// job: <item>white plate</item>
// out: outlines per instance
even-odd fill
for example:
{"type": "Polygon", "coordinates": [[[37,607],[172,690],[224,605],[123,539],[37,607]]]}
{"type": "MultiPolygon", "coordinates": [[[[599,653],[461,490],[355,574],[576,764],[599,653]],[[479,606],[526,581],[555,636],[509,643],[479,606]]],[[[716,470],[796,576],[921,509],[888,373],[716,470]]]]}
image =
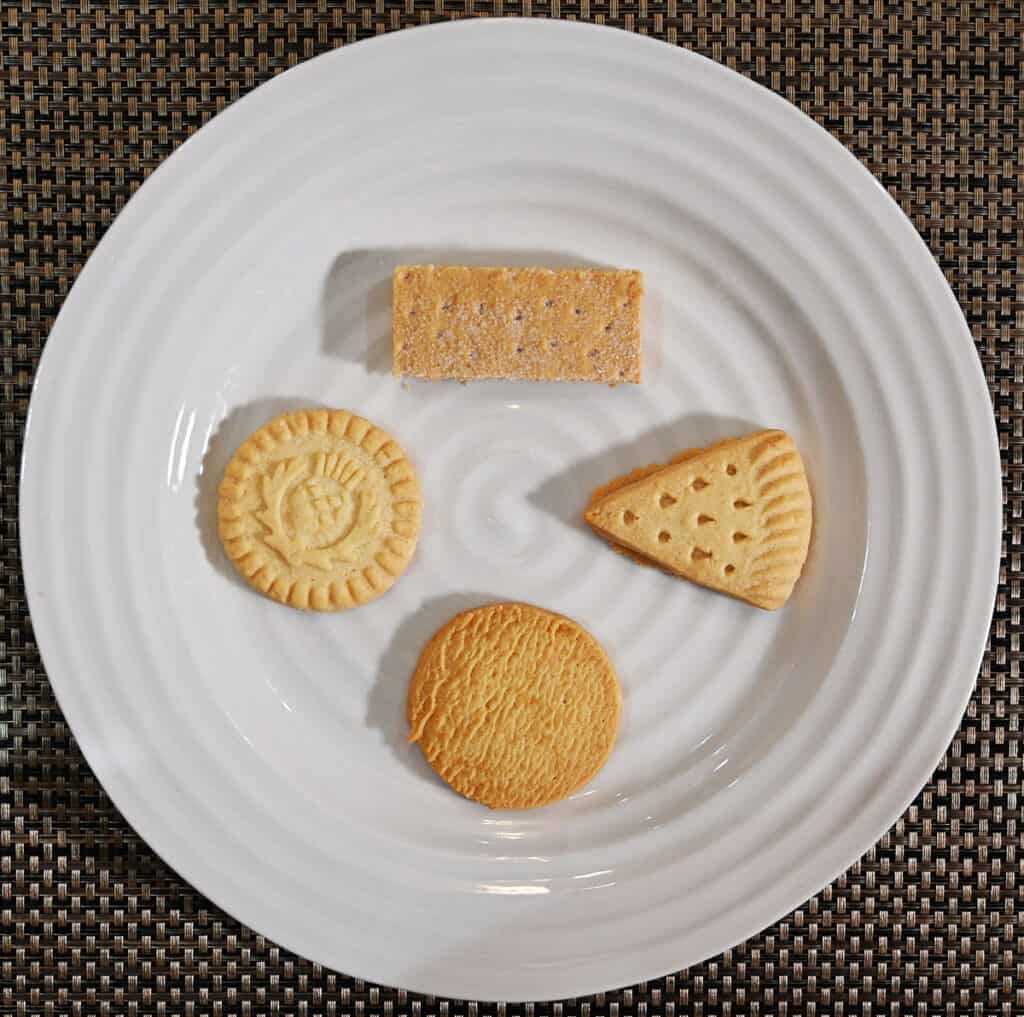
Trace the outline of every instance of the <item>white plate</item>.
{"type": "Polygon", "coordinates": [[[88,761],[123,814],[168,862],[220,906],[297,953],[368,979],[453,996],[519,999],[570,996],[661,975],[727,948],[801,903],[872,845],[927,780],[954,732],[973,685],[994,598],[1000,529],[999,460],[988,394],[969,334],[949,288],[910,224],[858,162],[796,109],[737,75],[684,51],[616,31],[533,21],[465,23],[386,36],[303,64],[233,106],[168,159],[124,210],[84,269],[51,334],[35,388],[25,449],[21,523],[30,608],[50,678],[88,761]],[[531,813],[491,813],[446,790],[405,742],[404,690],[425,637],[457,610],[493,599],[524,599],[578,618],[605,644],[620,672],[626,700],[620,741],[605,771],[574,800],[531,813]],[[370,606],[340,615],[302,615],[257,596],[235,578],[215,538],[214,497],[223,465],[241,438],[275,412],[311,403],[353,408],[377,421],[407,445],[420,471],[428,509],[416,562],[391,592],[370,606]],[[642,386],[398,383],[389,376],[389,272],[398,261],[637,266],[647,274],[646,377],[642,386]],[[761,425],[789,428],[805,453],[817,505],[812,557],[789,607],[769,615],[631,564],[582,530],[579,513],[591,488],[631,467],[761,425]]]}

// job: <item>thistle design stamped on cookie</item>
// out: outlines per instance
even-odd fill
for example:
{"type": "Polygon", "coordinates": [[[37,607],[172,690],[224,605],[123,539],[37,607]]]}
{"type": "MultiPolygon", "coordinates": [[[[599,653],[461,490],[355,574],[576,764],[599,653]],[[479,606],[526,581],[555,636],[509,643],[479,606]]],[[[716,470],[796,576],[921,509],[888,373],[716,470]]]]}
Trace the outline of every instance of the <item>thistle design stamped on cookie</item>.
{"type": "Polygon", "coordinates": [[[389,588],[406,567],[414,551],[419,531],[421,503],[416,475],[402,448],[389,435],[362,418],[341,410],[309,410],[285,414],[267,423],[240,447],[226,469],[218,504],[219,534],[235,567],[251,584],[271,598],[303,609],[342,610],[372,600],[389,588]]]}
{"type": "Polygon", "coordinates": [[[353,562],[366,543],[374,538],[379,528],[381,514],[372,488],[365,483],[366,475],[349,456],[320,452],[310,456],[298,457],[278,463],[271,474],[262,478],[262,494],[265,508],[255,516],[268,530],[265,540],[290,566],[307,565],[328,571],[338,562],[353,562]]]}

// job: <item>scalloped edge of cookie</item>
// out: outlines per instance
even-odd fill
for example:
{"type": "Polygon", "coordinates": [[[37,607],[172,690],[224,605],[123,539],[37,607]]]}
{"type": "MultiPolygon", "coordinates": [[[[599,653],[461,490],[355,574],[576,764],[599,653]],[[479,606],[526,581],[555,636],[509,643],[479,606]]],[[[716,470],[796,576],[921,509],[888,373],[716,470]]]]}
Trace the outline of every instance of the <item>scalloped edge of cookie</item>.
{"type": "Polygon", "coordinates": [[[742,594],[743,599],[766,610],[777,610],[787,603],[801,575],[808,556],[813,527],[813,501],[803,459],[792,437],[783,430],[762,431],[762,440],[750,450],[749,461],[757,482],[761,524],[764,529],[761,553],[753,560],[757,567],[749,576],[751,581],[742,594]]]}
{"type": "Polygon", "coordinates": [[[225,469],[218,491],[218,532],[228,558],[243,579],[268,598],[299,610],[343,611],[371,602],[389,589],[408,567],[417,546],[422,516],[422,499],[416,472],[404,449],[390,434],[360,415],[341,409],[312,408],[285,412],[264,423],[238,447],[225,469]],[[241,528],[243,513],[239,503],[251,478],[259,473],[255,468],[256,457],[273,451],[285,442],[311,434],[333,434],[363,448],[381,468],[393,498],[391,531],[380,534],[381,548],[374,554],[374,562],[347,579],[321,582],[305,577],[291,579],[241,528]]]}

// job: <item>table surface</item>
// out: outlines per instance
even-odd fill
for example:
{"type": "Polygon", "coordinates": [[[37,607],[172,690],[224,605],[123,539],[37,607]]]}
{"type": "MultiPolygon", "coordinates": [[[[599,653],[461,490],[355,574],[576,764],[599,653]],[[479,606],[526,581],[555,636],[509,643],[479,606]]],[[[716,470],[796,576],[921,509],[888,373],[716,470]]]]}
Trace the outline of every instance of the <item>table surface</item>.
{"type": "Polygon", "coordinates": [[[706,1014],[1024,1014],[1024,817],[1021,812],[1021,633],[1024,460],[1024,17],[1019,1],[891,0],[536,0],[328,0],[159,2],[0,0],[0,386],[0,1013],[344,1013],[451,1017],[489,1013],[593,1017],[706,1014]],[[323,969],[289,954],[216,909],[157,858],[119,815],[91,773],[53,697],[33,637],[19,564],[16,496],[21,439],[35,368],[54,317],[88,255],[131,194],[173,149],[224,107],[268,78],[318,53],[384,32],[455,17],[496,14],[579,18],[656,36],[723,62],[787,97],[847,145],[895,197],[927,242],[966,312],[993,396],[1004,471],[1004,540],[1000,585],[990,639],[977,687],[956,739],[928,785],[902,819],[856,866],[775,926],[708,963],[621,991],[553,1004],[479,1004],[414,996],[323,969]]]}

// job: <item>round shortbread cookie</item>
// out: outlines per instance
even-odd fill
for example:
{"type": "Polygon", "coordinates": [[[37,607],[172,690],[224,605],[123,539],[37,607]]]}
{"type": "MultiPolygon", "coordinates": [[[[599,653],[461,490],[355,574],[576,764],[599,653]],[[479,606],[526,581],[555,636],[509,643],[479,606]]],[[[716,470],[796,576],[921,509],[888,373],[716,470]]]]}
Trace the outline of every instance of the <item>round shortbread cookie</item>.
{"type": "Polygon", "coordinates": [[[239,573],[252,585],[272,599],[300,609],[343,610],[366,603],[385,592],[405,570],[415,550],[420,527],[422,505],[416,473],[400,444],[367,420],[343,410],[311,409],[282,414],[261,427],[241,445],[227,466],[219,491],[218,514],[219,534],[226,551],[239,573]]]}
{"type": "Polygon", "coordinates": [[[606,762],[615,741],[621,709],[621,691],[613,666],[599,643],[583,628],[568,618],[521,602],[485,606],[459,614],[437,631],[421,654],[407,697],[411,742],[418,742],[430,765],[455,791],[493,808],[525,809],[561,800],[589,782],[606,762]]]}

